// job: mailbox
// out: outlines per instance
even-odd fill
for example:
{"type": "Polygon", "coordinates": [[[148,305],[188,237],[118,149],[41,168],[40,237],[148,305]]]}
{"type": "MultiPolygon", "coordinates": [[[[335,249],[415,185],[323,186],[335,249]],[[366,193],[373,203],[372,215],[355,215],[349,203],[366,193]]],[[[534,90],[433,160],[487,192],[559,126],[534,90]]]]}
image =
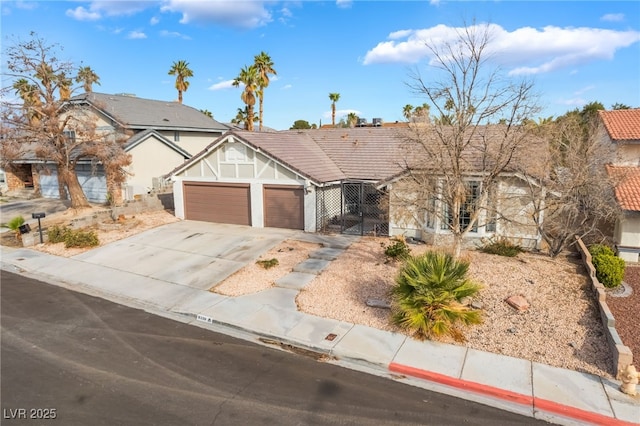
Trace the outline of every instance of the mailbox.
{"type": "Polygon", "coordinates": [[[46,213],[42,212],[38,212],[40,213],[32,213],[32,218],[35,219],[40,219],[46,217],[46,213]]]}

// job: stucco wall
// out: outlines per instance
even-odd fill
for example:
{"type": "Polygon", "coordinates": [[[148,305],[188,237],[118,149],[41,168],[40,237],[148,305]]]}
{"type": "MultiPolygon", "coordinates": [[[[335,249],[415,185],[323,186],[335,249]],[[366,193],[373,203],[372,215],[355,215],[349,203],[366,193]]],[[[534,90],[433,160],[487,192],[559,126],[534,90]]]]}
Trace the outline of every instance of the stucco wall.
{"type": "Polygon", "coordinates": [[[192,155],[196,155],[204,149],[216,139],[223,133],[190,132],[192,131],[178,131],[178,141],[176,139],[174,130],[162,130],[158,132],[171,141],[172,141],[192,155]]]}
{"type": "Polygon", "coordinates": [[[129,151],[132,158],[131,164],[127,170],[133,174],[127,178],[127,196],[132,199],[134,195],[145,194],[152,188],[153,180],[163,174],[170,171],[181,164],[185,161],[183,155],[175,151],[165,144],[152,137],[150,137],[129,151]]]}
{"type": "Polygon", "coordinates": [[[618,255],[624,260],[628,262],[640,262],[640,212],[627,212],[623,218],[616,225],[614,239],[615,244],[618,248],[618,255]]]}

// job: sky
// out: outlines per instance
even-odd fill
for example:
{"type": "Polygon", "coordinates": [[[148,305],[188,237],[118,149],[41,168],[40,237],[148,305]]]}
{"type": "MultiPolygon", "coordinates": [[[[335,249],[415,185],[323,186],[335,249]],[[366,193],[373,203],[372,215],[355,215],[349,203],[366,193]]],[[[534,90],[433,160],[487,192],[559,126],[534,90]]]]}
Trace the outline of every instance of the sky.
{"type": "MultiPolygon", "coordinates": [[[[81,66],[89,66],[100,76],[100,84],[92,89],[105,94],[128,93],[144,98],[176,101],[175,77],[167,75],[174,61],[185,60],[194,74],[182,103],[212,113],[216,121],[229,122],[244,105],[240,98],[242,89],[231,85],[243,67],[253,64],[254,56],[264,51],[272,58],[276,72],[264,93],[264,125],[279,130],[289,129],[297,119],[319,124],[331,124],[331,103],[328,93],[339,93],[336,122],[350,112],[367,119],[380,118],[387,123],[403,119],[404,105],[422,105],[427,99],[409,88],[417,71],[426,81],[439,79],[426,45],[450,39],[457,29],[474,23],[492,26],[492,66],[498,66],[505,77],[518,81],[525,78],[533,82],[542,108],[538,117],[558,116],[596,100],[609,109],[615,102],[640,108],[640,1],[346,1],[224,1],[220,0],[106,1],[1,1],[0,6],[2,50],[20,40],[28,40],[32,31],[51,45],[58,45],[62,50],[60,58],[81,66]]],[[[3,77],[2,87],[12,84],[3,77]]]]}

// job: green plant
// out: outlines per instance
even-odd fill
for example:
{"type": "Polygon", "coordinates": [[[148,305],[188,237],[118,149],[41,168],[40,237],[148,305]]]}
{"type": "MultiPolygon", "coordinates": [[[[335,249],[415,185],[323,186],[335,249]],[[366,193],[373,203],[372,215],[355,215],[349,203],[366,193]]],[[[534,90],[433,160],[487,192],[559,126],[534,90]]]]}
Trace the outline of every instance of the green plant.
{"type": "Polygon", "coordinates": [[[448,335],[459,341],[464,341],[464,337],[457,325],[479,324],[482,320],[480,311],[472,309],[460,303],[461,298],[474,296],[482,287],[466,277],[470,263],[455,258],[447,253],[429,251],[422,255],[408,257],[396,278],[396,283],[391,291],[392,301],[392,322],[420,339],[444,335],[448,335]]]}
{"type": "Polygon", "coordinates": [[[592,257],[592,262],[596,270],[596,277],[602,285],[608,288],[614,288],[620,285],[624,277],[625,269],[625,264],[624,260],[614,255],[610,255],[605,253],[599,253],[592,257]]]}
{"type": "Polygon", "coordinates": [[[255,262],[265,269],[269,269],[278,265],[279,261],[275,258],[271,258],[273,259],[263,260],[259,260],[255,262]]]}
{"type": "Polygon", "coordinates": [[[492,254],[509,257],[514,257],[521,253],[525,251],[522,247],[511,242],[505,238],[500,238],[500,239],[492,241],[480,247],[479,250],[485,253],[492,254]]]}
{"type": "Polygon", "coordinates": [[[393,243],[387,246],[383,243],[380,243],[384,249],[384,253],[387,258],[395,260],[403,260],[409,257],[411,253],[409,248],[404,238],[400,236],[396,236],[392,238],[393,243]]]}
{"type": "Polygon", "coordinates": [[[99,245],[99,240],[95,231],[74,230],[65,226],[61,227],[56,224],[48,229],[48,239],[50,243],[57,243],[64,242],[66,248],[75,247],[91,247],[99,245]]]}
{"type": "Polygon", "coordinates": [[[25,219],[21,216],[16,216],[11,219],[6,225],[6,227],[13,231],[15,235],[15,237],[17,241],[21,241],[21,236],[20,227],[25,224],[25,219]]]}
{"type": "Polygon", "coordinates": [[[610,256],[615,256],[615,252],[608,246],[603,244],[594,244],[589,247],[589,251],[592,257],[594,257],[600,254],[604,254],[610,256]]]}

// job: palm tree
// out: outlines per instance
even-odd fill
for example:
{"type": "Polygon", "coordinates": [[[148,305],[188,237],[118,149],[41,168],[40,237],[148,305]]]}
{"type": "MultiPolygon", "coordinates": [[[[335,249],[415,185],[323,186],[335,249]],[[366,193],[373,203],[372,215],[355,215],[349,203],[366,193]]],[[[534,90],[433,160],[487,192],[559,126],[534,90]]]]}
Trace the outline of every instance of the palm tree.
{"type": "Polygon", "coordinates": [[[340,97],[340,93],[329,93],[329,98],[332,102],[332,126],[335,126],[335,121],[336,103],[340,97]]]}
{"type": "Polygon", "coordinates": [[[71,95],[71,86],[73,81],[69,78],[63,72],[58,75],[58,87],[60,96],[60,100],[64,101],[70,99],[71,95]]]}
{"type": "Polygon", "coordinates": [[[352,128],[355,127],[356,123],[357,123],[358,117],[355,112],[350,112],[347,116],[347,126],[352,128]]]}
{"type": "MultiPolygon", "coordinates": [[[[244,123],[242,124],[245,125],[245,129],[246,129],[246,125],[248,118],[248,108],[246,105],[245,108],[237,108],[237,113],[235,117],[231,120],[231,123],[236,124],[244,123]]],[[[253,121],[254,122],[258,121],[258,117],[254,116],[253,121]]]]}
{"type": "Polygon", "coordinates": [[[183,98],[183,92],[187,91],[190,83],[186,79],[193,76],[193,71],[189,67],[188,61],[180,60],[173,63],[171,68],[168,73],[170,75],[175,75],[176,77],[175,87],[178,91],[178,102],[182,104],[183,98]]]}
{"type": "Polygon", "coordinates": [[[98,75],[92,70],[90,66],[85,66],[80,68],[79,69],[76,78],[75,77],[76,82],[84,84],[83,85],[84,90],[87,94],[92,92],[92,85],[95,84],[100,85],[100,79],[98,75]]]}
{"type": "Polygon", "coordinates": [[[203,110],[199,110],[205,115],[208,116],[208,117],[213,119],[213,113],[206,109],[203,110]]]}
{"type": "Polygon", "coordinates": [[[257,94],[259,99],[259,130],[262,131],[263,121],[263,100],[264,90],[269,84],[269,74],[277,75],[277,73],[273,67],[273,62],[268,54],[263,51],[254,57],[254,63],[257,69],[259,78],[257,94]]]}
{"type": "Polygon", "coordinates": [[[13,88],[15,89],[15,93],[23,100],[23,106],[26,111],[27,118],[32,125],[36,125],[39,123],[41,115],[38,109],[42,105],[42,101],[40,97],[40,91],[38,85],[30,83],[30,81],[24,78],[20,78],[13,83],[13,88]]]}
{"type": "Polygon", "coordinates": [[[393,301],[393,322],[417,337],[422,339],[436,336],[449,335],[461,342],[465,339],[458,327],[459,322],[465,325],[481,323],[480,312],[464,305],[460,302],[462,298],[474,296],[482,288],[466,277],[470,263],[458,260],[448,253],[429,251],[422,255],[408,258],[396,279],[396,284],[391,290],[393,301]]]}
{"type": "Polygon", "coordinates": [[[245,129],[249,131],[254,131],[254,107],[256,99],[256,92],[259,88],[259,76],[257,67],[253,65],[250,66],[246,66],[240,70],[239,74],[233,82],[233,86],[238,87],[242,84],[244,85],[244,89],[241,95],[241,100],[246,104],[246,110],[245,129]]]}
{"type": "Polygon", "coordinates": [[[408,104],[403,107],[403,115],[408,122],[412,116],[414,108],[412,105],[408,104]]]}

